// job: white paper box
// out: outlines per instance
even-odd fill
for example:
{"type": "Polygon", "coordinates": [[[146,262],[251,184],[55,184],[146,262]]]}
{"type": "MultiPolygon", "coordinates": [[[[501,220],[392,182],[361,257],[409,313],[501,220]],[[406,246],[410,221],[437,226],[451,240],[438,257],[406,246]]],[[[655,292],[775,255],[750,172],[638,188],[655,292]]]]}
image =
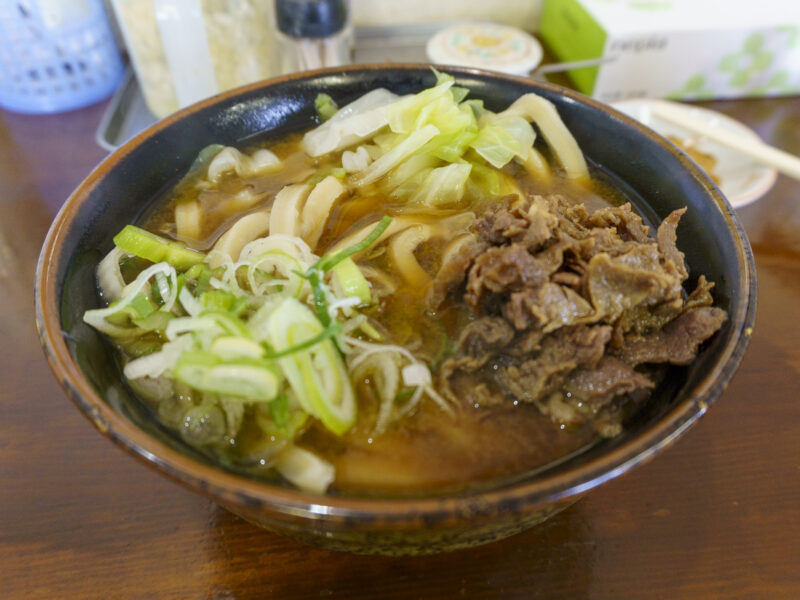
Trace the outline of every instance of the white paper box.
{"type": "Polygon", "coordinates": [[[539,34],[560,62],[605,57],[609,60],[599,66],[571,71],[570,76],[580,91],[607,102],[632,98],[655,97],[678,99],[699,99],[800,94],[800,0],[545,0],[539,34]]]}

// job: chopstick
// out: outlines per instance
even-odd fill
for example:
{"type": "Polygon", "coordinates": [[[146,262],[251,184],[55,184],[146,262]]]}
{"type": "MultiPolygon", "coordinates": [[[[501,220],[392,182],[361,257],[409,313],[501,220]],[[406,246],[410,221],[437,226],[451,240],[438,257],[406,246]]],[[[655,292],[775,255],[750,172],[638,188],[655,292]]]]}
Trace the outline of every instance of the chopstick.
{"type": "Polygon", "coordinates": [[[552,73],[558,73],[572,70],[597,66],[606,63],[614,62],[617,58],[616,54],[597,58],[566,62],[560,62],[541,65],[535,68],[531,73],[531,77],[538,81],[547,81],[546,75],[552,73]]]}
{"type": "Polygon", "coordinates": [[[654,116],[689,130],[737,151],[762,163],[776,168],[779,172],[796,179],[800,179],[800,158],[796,156],[735,132],[720,128],[668,104],[654,103],[651,111],[654,116]]]}

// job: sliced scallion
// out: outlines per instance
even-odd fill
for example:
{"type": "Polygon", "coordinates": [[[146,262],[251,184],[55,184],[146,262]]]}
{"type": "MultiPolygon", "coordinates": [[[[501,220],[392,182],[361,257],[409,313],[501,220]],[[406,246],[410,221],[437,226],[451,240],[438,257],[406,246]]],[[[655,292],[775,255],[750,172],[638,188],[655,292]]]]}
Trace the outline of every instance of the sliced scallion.
{"type": "Polygon", "coordinates": [[[186,269],[200,262],[205,258],[204,254],[188,248],[177,242],[166,239],[133,225],[126,225],[120,233],[115,236],[113,240],[116,246],[129,253],[154,263],[166,262],[178,269],[186,269]]]}

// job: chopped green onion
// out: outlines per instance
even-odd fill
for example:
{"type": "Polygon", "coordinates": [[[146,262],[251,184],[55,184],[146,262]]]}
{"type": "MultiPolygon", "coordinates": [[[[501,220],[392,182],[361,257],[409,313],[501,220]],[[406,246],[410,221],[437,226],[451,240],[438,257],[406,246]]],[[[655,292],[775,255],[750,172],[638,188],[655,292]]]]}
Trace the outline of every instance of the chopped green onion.
{"type": "Polygon", "coordinates": [[[149,267],[140,273],[134,281],[126,287],[126,295],[112,303],[106,308],[89,310],[84,313],[84,321],[98,330],[111,336],[119,338],[140,335],[143,331],[137,327],[122,327],[131,315],[131,311],[137,311],[129,306],[139,294],[144,294],[143,290],[150,289],[150,280],[158,273],[165,273],[174,291],[165,305],[165,309],[170,310],[177,294],[177,276],[174,268],[166,263],[159,263],[149,267]]]}
{"type": "Polygon", "coordinates": [[[369,337],[374,340],[379,341],[383,341],[383,336],[367,321],[362,322],[358,328],[369,337]]]}
{"type": "Polygon", "coordinates": [[[177,242],[166,239],[133,225],[126,225],[120,233],[115,236],[113,240],[116,246],[129,253],[148,260],[153,263],[166,262],[177,269],[186,269],[200,262],[205,258],[204,254],[188,248],[177,242]]]}
{"type": "Polygon", "coordinates": [[[210,290],[202,293],[199,298],[201,303],[205,309],[229,312],[233,304],[236,300],[236,296],[225,290],[210,290]]]}
{"type": "Polygon", "coordinates": [[[243,357],[250,358],[261,358],[265,353],[264,347],[258,343],[248,339],[235,336],[223,336],[215,339],[210,346],[210,351],[217,356],[224,360],[235,360],[243,357]]]}
{"type": "Polygon", "coordinates": [[[170,321],[175,318],[173,314],[169,312],[160,310],[153,312],[147,316],[139,319],[133,319],[133,323],[144,331],[165,331],[170,321]]]}
{"type": "Polygon", "coordinates": [[[245,310],[249,305],[250,299],[246,296],[243,296],[236,298],[229,308],[230,313],[236,316],[240,316],[245,310]]]}
{"type": "Polygon", "coordinates": [[[280,351],[266,353],[266,358],[271,359],[278,359],[310,348],[332,337],[341,331],[341,324],[337,323],[333,323],[332,325],[328,326],[320,333],[299,344],[292,346],[280,351]]]}
{"type": "MultiPolygon", "coordinates": [[[[303,409],[310,414],[317,417],[327,429],[339,436],[352,426],[356,417],[356,405],[354,393],[343,360],[331,339],[325,339],[304,350],[294,351],[289,355],[278,358],[277,362],[303,409]]],[[[325,332],[324,328],[308,307],[288,296],[271,313],[267,324],[269,345],[278,353],[312,341],[325,332]]]]}
{"type": "Polygon", "coordinates": [[[375,228],[365,238],[359,242],[341,250],[334,254],[326,254],[308,271],[317,270],[324,272],[328,271],[340,262],[353,255],[366,249],[376,241],[388,227],[393,219],[387,215],[382,218],[377,224],[375,228]]]}
{"type": "Polygon", "coordinates": [[[362,304],[369,304],[371,301],[371,293],[369,283],[353,260],[347,256],[345,259],[335,265],[331,269],[332,273],[338,283],[342,293],[347,297],[358,297],[362,304]]]}
{"type": "Polygon", "coordinates": [[[174,339],[178,335],[186,332],[207,331],[220,330],[227,334],[244,338],[250,339],[251,335],[246,325],[236,316],[219,311],[206,311],[195,317],[180,317],[172,319],[167,327],[166,334],[169,339],[174,339]]]}
{"type": "Polygon", "coordinates": [[[275,397],[279,388],[279,379],[271,370],[254,366],[238,364],[226,364],[214,367],[207,372],[202,381],[202,390],[220,394],[238,397],[253,401],[267,401],[275,397]]]}
{"type": "Polygon", "coordinates": [[[327,121],[329,119],[339,110],[339,107],[329,94],[321,93],[316,96],[314,104],[317,113],[323,121],[327,121]]]}
{"type": "Polygon", "coordinates": [[[331,322],[328,307],[327,299],[320,275],[329,270],[352,255],[366,249],[378,239],[388,227],[392,220],[390,216],[384,216],[370,233],[361,241],[333,254],[326,254],[302,276],[308,280],[312,290],[315,311],[318,319],[326,328],[331,322]]]}
{"type": "Polygon", "coordinates": [[[278,429],[285,430],[288,428],[289,422],[289,400],[287,395],[283,394],[280,394],[268,403],[268,407],[273,420],[278,429]]]}
{"type": "Polygon", "coordinates": [[[164,274],[164,273],[159,272],[155,274],[155,286],[153,286],[153,300],[156,301],[159,306],[163,306],[169,297],[171,292],[169,282],[164,274]]]}
{"type": "Polygon", "coordinates": [[[305,276],[308,280],[311,287],[314,301],[314,306],[317,317],[324,326],[329,326],[331,322],[328,306],[327,299],[318,270],[310,270],[305,276]]]}
{"type": "Polygon", "coordinates": [[[145,318],[157,310],[153,306],[151,302],[144,293],[140,292],[133,297],[128,305],[135,311],[135,318],[145,318]]]}
{"type": "Polygon", "coordinates": [[[199,272],[196,282],[196,286],[194,291],[195,295],[199,295],[206,291],[210,289],[210,281],[214,275],[214,273],[211,269],[205,268],[199,272]]]}
{"type": "Polygon", "coordinates": [[[410,399],[416,391],[417,387],[416,386],[412,387],[405,387],[399,390],[395,398],[395,402],[401,403],[406,401],[410,399]]]}
{"type": "Polygon", "coordinates": [[[197,279],[203,272],[210,271],[209,267],[204,263],[197,263],[184,272],[184,274],[187,279],[197,279]]]}
{"type": "Polygon", "coordinates": [[[196,390],[255,401],[269,401],[277,395],[279,387],[279,378],[264,361],[240,359],[235,362],[224,362],[213,353],[202,351],[190,351],[181,353],[173,372],[176,379],[196,390]]]}

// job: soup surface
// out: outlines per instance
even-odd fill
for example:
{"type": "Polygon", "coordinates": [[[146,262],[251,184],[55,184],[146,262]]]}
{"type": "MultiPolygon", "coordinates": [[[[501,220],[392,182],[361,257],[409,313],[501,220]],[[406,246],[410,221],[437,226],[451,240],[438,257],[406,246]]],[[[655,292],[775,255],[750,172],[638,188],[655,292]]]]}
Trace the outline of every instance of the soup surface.
{"type": "Polygon", "coordinates": [[[620,191],[599,175],[590,177],[582,156],[552,107],[539,98],[524,97],[500,114],[467,100],[451,79],[441,75],[436,87],[403,99],[381,89],[340,110],[327,98],[317,99],[321,115],[333,116],[308,133],[261,146],[206,149],[140,229],[125,228],[97,274],[108,307],[87,312],[86,321],[110,335],[120,349],[129,382],[164,424],[229,468],[287,482],[309,491],[396,496],[460,490],[549,465],[619,431],[627,415],[643,403],[669,364],[687,364],[725,319],[725,312],[712,306],[711,285],[701,275],[688,296],[682,286],[689,277],[674,239],[681,211],[672,214],[653,236],[620,191]]]}

